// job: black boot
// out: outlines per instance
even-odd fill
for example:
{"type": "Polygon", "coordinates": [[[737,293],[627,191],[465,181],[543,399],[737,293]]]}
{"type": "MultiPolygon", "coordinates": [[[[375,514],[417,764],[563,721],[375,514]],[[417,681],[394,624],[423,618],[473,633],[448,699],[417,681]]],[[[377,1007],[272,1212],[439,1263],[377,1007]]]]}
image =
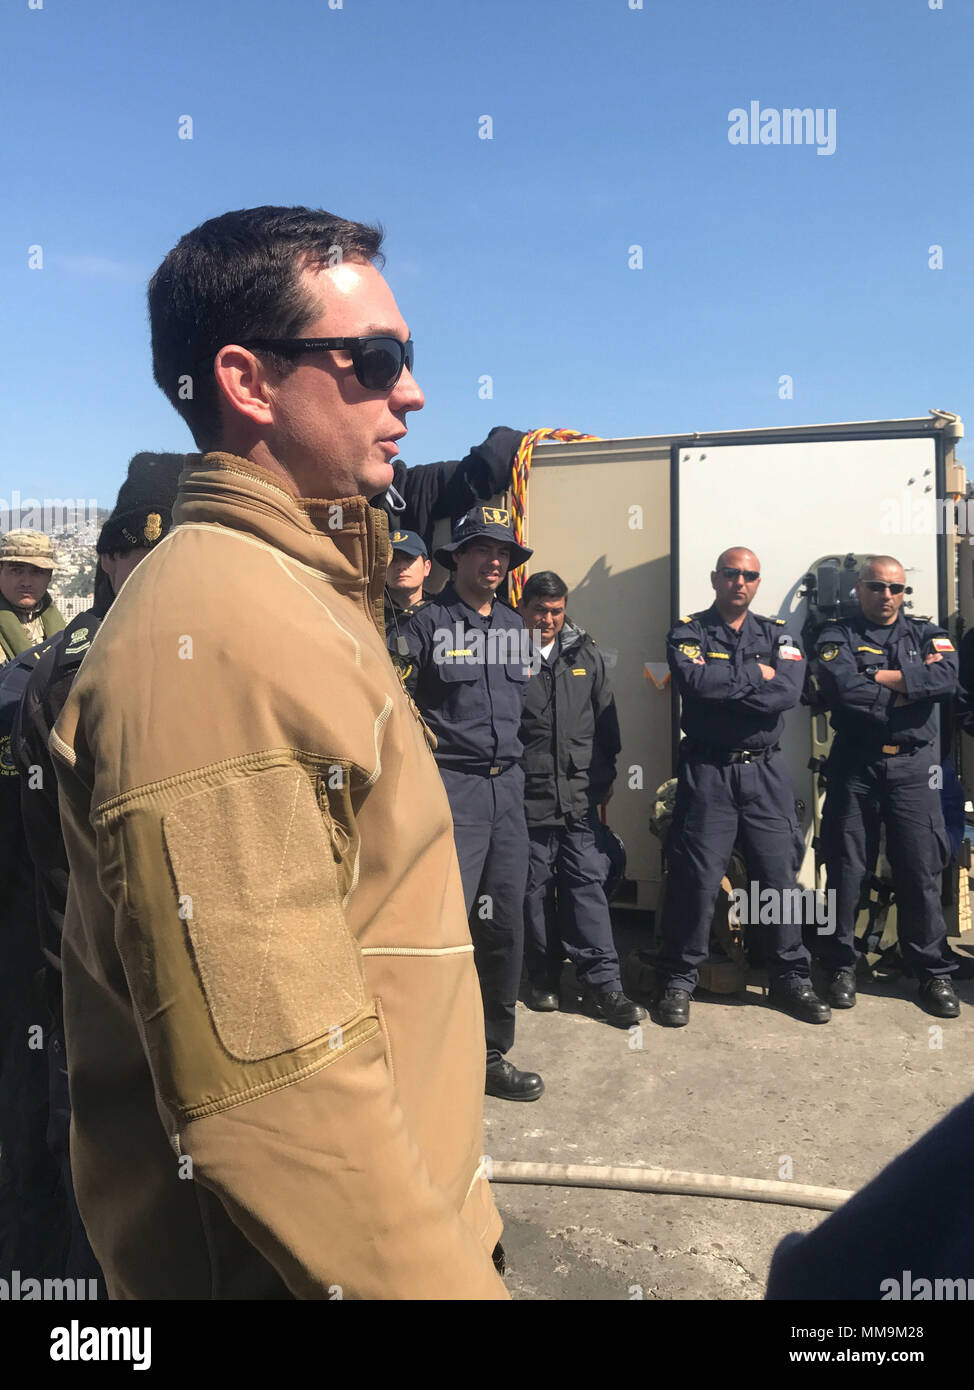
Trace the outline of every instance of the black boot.
{"type": "Polygon", "coordinates": [[[559,996],[557,990],[546,984],[537,985],[529,982],[525,997],[525,1003],[531,1010],[543,1012],[557,1011],[559,1007],[559,996]]]}
{"type": "Polygon", "coordinates": [[[833,1008],[844,1009],[850,1009],[854,1007],[856,1002],[856,979],[854,970],[843,968],[832,973],[829,984],[828,993],[828,1002],[833,1008]]]}
{"type": "Polygon", "coordinates": [[[772,983],[769,992],[769,1001],[772,1006],[786,1012],[800,1021],[811,1023],[827,1023],[831,1017],[829,1005],[816,994],[808,977],[772,983]]]}
{"type": "Polygon", "coordinates": [[[921,981],[918,998],[921,1005],[927,1012],[941,1018],[952,1018],[958,1016],[960,1009],[958,1000],[949,977],[944,976],[926,978],[921,981]]]}
{"type": "Polygon", "coordinates": [[[689,1023],[690,1001],[690,995],[688,991],[677,987],[666,987],[656,1004],[656,1016],[659,1023],[666,1027],[680,1027],[685,1026],[689,1023]]]}
{"type": "Polygon", "coordinates": [[[592,991],[592,1001],[596,1012],[609,1023],[618,1027],[631,1027],[647,1017],[647,1011],[630,999],[620,990],[601,989],[592,991]]]}
{"type": "Polygon", "coordinates": [[[540,1075],[532,1072],[522,1072],[502,1057],[499,1061],[489,1064],[486,1069],[485,1094],[508,1100],[519,1101],[535,1101],[544,1093],[544,1084],[540,1075]]]}

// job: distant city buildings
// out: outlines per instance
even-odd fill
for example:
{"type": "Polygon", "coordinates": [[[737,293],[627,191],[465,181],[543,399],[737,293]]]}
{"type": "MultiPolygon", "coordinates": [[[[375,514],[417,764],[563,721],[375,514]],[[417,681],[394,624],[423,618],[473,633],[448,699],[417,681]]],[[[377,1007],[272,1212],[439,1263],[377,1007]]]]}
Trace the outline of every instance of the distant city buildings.
{"type": "Polygon", "coordinates": [[[61,599],[55,597],[55,603],[67,623],[92,607],[94,600],[94,593],[81,596],[73,596],[61,599]]]}

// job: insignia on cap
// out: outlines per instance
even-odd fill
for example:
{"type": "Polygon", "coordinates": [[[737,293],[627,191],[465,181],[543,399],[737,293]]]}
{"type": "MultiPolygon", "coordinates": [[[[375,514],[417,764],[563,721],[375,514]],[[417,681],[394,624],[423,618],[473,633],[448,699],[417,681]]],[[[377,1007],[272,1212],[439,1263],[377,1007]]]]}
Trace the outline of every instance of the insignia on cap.
{"type": "Polygon", "coordinates": [[[830,642],[823,645],[819,652],[821,659],[825,661],[831,661],[837,656],[839,649],[837,643],[830,642]]]}
{"type": "Polygon", "coordinates": [[[509,510],[501,508],[483,507],[481,509],[483,520],[485,524],[495,524],[504,526],[508,526],[510,522],[509,510]]]}
{"type": "Polygon", "coordinates": [[[392,538],[393,542],[397,542],[401,541],[405,539],[405,533],[401,531],[397,530],[393,534],[392,538]]]}
{"type": "Polygon", "coordinates": [[[145,525],[143,529],[143,534],[146,541],[150,543],[154,542],[159,539],[162,533],[162,523],[160,514],[153,512],[148,514],[145,525]]]}

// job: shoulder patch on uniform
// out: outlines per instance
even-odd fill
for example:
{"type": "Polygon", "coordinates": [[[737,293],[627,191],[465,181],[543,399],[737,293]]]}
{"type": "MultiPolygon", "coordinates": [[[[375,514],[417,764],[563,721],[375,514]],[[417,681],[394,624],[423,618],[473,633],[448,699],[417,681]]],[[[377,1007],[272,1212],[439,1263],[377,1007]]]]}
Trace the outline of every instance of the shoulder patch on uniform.
{"type": "Polygon", "coordinates": [[[17,776],[18,772],[10,751],[11,739],[9,735],[0,736],[0,776],[17,776]]]}
{"type": "Polygon", "coordinates": [[[700,647],[698,643],[692,642],[683,642],[678,645],[678,650],[690,659],[694,659],[700,656],[700,647]]]}
{"type": "Polygon", "coordinates": [[[955,649],[949,638],[943,637],[944,638],[936,637],[932,639],[932,646],[938,652],[953,652],[955,649]]]}
{"type": "Polygon", "coordinates": [[[828,662],[834,659],[838,655],[839,647],[837,643],[833,642],[826,642],[818,649],[818,654],[821,659],[828,662]]]}

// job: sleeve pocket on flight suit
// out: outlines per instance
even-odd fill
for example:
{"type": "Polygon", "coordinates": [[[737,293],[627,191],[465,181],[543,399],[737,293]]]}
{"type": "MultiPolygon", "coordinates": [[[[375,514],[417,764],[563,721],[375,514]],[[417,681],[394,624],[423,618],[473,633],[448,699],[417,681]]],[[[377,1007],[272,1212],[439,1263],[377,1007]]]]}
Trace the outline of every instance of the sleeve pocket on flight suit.
{"type": "Polygon", "coordinates": [[[320,805],[306,771],[294,764],[270,768],[186,795],[162,820],[165,842],[179,894],[191,903],[185,922],[213,1025],[226,1051],[237,1060],[254,1062],[292,1051],[352,1019],[365,1006],[364,985],[357,953],[345,919],[333,845],[334,827],[326,804],[320,805]]]}

